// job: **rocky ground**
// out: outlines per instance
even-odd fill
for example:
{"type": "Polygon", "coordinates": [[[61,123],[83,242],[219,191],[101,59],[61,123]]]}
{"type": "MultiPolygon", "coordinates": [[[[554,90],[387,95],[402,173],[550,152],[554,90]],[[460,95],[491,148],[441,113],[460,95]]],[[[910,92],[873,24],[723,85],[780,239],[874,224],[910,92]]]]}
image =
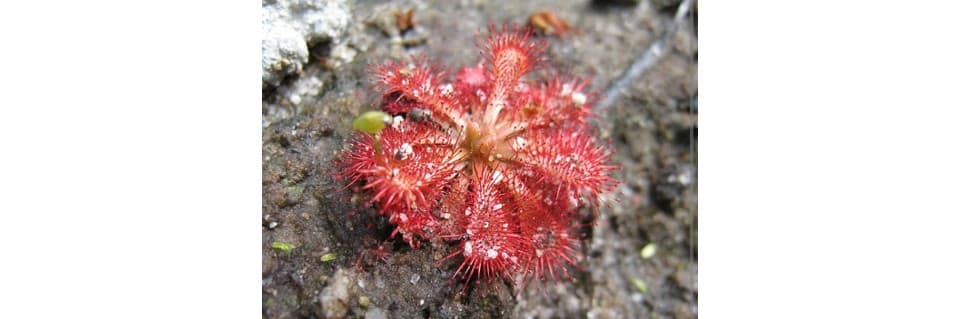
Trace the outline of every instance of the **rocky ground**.
{"type": "Polygon", "coordinates": [[[601,209],[596,225],[587,235],[581,271],[576,271],[572,282],[551,282],[518,293],[508,285],[461,291],[461,284],[449,280],[455,270],[455,262],[436,266],[434,262],[447,254],[445,247],[424,246],[415,250],[398,241],[376,248],[389,237],[390,226],[370,209],[366,209],[330,177],[335,169],[330,164],[351,132],[351,120],[363,111],[374,109],[377,94],[370,89],[367,65],[419,53],[450,66],[473,65],[478,59],[474,35],[489,23],[525,22],[532,13],[549,9],[579,31],[565,38],[548,37],[550,62],[579,75],[593,75],[593,89],[603,91],[670,27],[679,1],[618,1],[614,4],[567,0],[538,3],[507,0],[421,1],[330,1],[264,0],[263,154],[262,301],[264,318],[328,317],[333,318],[697,318],[697,31],[693,18],[682,20],[660,59],[599,115],[600,135],[612,141],[621,186],[611,196],[617,203],[601,209]],[[414,28],[400,32],[394,12],[413,9],[414,28]]]}

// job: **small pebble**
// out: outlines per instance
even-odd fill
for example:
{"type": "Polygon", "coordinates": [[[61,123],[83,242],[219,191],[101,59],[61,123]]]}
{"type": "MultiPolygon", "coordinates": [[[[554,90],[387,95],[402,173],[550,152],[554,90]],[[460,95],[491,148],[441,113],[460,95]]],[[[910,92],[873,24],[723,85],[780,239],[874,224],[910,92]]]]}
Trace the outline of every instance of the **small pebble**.
{"type": "Polygon", "coordinates": [[[364,318],[367,319],[386,319],[387,317],[386,313],[381,309],[379,308],[372,308],[366,312],[364,318]]]}
{"type": "Polygon", "coordinates": [[[341,269],[336,272],[330,280],[329,284],[319,293],[319,299],[324,317],[333,318],[344,318],[348,313],[351,297],[355,296],[352,287],[356,275],[351,271],[345,271],[341,269]]]}

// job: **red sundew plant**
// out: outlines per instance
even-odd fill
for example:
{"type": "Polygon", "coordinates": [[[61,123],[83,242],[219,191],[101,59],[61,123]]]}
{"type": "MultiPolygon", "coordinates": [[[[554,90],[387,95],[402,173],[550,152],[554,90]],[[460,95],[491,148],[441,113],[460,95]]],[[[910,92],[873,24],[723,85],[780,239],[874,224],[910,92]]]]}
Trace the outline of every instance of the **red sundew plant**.
{"type": "Polygon", "coordinates": [[[392,235],[400,234],[415,249],[422,240],[456,244],[455,249],[447,258],[461,256],[463,260],[454,274],[468,281],[479,279],[567,277],[567,265],[576,266],[580,258],[580,207],[599,205],[598,194],[614,189],[618,182],[610,177],[610,150],[594,138],[587,119],[591,116],[592,93],[583,91],[589,82],[575,77],[549,75],[528,80],[533,70],[546,69],[543,56],[546,43],[532,39],[530,30],[505,26],[499,29],[491,26],[490,35],[478,42],[483,53],[480,65],[460,69],[451,81],[442,67],[419,58],[403,62],[391,62],[372,68],[378,88],[382,92],[383,128],[355,134],[339,160],[340,178],[345,179],[358,191],[370,194],[370,202],[397,227],[392,235]]]}

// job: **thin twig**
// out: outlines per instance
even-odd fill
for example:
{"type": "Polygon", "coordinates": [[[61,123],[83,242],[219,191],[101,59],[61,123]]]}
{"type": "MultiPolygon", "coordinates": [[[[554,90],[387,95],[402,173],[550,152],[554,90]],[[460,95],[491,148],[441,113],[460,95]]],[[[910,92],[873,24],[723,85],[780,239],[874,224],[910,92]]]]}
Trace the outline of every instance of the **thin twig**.
{"type": "Polygon", "coordinates": [[[629,85],[639,78],[666,53],[666,49],[668,44],[672,39],[682,20],[688,14],[692,0],[684,0],[678,8],[671,24],[668,28],[664,35],[640,55],[633,63],[603,94],[603,98],[594,108],[597,113],[603,112],[615,103],[626,90],[629,85]]]}

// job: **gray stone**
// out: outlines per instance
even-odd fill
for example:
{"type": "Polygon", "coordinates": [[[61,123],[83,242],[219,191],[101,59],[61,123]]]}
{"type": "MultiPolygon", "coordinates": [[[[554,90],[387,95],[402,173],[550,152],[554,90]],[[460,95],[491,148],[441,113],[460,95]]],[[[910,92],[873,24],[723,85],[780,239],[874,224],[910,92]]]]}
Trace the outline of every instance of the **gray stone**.
{"type": "Polygon", "coordinates": [[[379,308],[373,308],[369,310],[368,310],[363,318],[368,319],[386,319],[387,317],[386,312],[379,308]]]}
{"type": "Polygon", "coordinates": [[[350,305],[350,301],[355,294],[354,284],[356,277],[352,271],[339,269],[330,280],[328,286],[326,286],[320,294],[320,301],[324,316],[328,318],[342,318],[346,316],[350,305]]]}
{"type": "Polygon", "coordinates": [[[309,47],[322,42],[337,43],[346,30],[352,19],[346,0],[277,0],[279,1],[264,1],[262,8],[262,77],[264,86],[277,86],[287,75],[300,74],[309,57],[309,47]]]}

